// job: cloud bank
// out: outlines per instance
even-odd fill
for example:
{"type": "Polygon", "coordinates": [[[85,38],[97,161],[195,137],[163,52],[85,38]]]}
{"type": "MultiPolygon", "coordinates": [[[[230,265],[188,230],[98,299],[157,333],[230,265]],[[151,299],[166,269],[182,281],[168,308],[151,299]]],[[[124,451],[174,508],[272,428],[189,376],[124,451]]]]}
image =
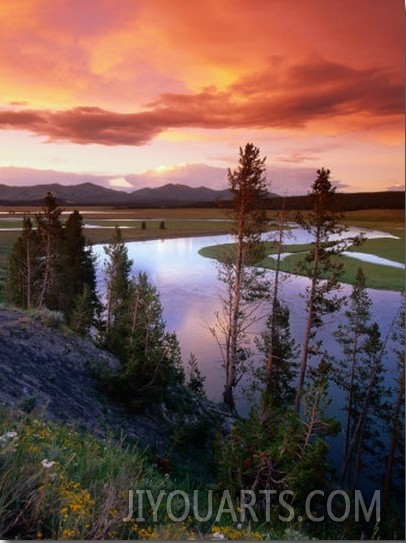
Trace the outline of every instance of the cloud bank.
{"type": "Polygon", "coordinates": [[[282,70],[279,63],[273,63],[266,71],[241,79],[222,91],[212,86],[194,94],[165,93],[147,105],[145,110],[133,113],[114,112],[98,107],[81,106],[65,110],[6,109],[0,110],[0,129],[25,130],[37,135],[46,137],[49,142],[66,141],[77,144],[86,144],[143,146],[166,130],[182,128],[227,129],[232,128],[287,129],[304,127],[314,122],[330,122],[334,119],[335,130],[353,123],[358,128],[385,123],[389,119],[402,115],[404,110],[402,81],[387,69],[354,69],[346,65],[317,58],[306,63],[294,65],[282,70]]]}

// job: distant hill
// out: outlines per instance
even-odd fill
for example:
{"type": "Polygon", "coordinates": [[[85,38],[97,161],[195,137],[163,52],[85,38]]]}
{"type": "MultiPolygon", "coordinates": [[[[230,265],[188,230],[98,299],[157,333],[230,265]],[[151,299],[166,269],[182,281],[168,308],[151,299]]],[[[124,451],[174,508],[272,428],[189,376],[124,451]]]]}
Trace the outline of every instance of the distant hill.
{"type": "Polygon", "coordinates": [[[105,188],[92,183],[85,183],[76,185],[47,184],[30,186],[14,186],[0,185],[0,205],[42,204],[47,192],[51,192],[58,200],[61,205],[116,205],[132,207],[149,207],[199,205],[230,199],[231,195],[228,190],[215,190],[204,187],[193,188],[185,185],[177,184],[169,184],[155,188],[148,188],[137,190],[131,193],[105,188]]]}
{"type": "Polygon", "coordinates": [[[46,184],[27,186],[11,186],[0,184],[0,204],[5,205],[9,205],[30,204],[34,205],[43,203],[45,195],[50,192],[57,198],[60,203],[66,205],[70,204],[77,205],[84,204],[88,205],[92,204],[97,205],[113,205],[119,203],[123,203],[128,195],[124,192],[102,187],[92,183],[89,182],[76,185],[46,184]]]}
{"type": "Polygon", "coordinates": [[[231,194],[228,189],[222,190],[215,190],[202,186],[197,188],[191,187],[181,184],[167,184],[163,186],[155,188],[146,188],[135,191],[129,195],[128,203],[135,205],[141,205],[146,208],[150,205],[157,206],[182,206],[199,205],[209,203],[214,203],[221,200],[231,200],[231,194]]]}
{"type": "MultiPolygon", "coordinates": [[[[140,189],[129,193],[104,187],[89,182],[76,185],[45,184],[30,186],[11,186],[0,184],[0,205],[42,205],[47,192],[51,192],[57,198],[60,205],[92,205],[115,206],[132,208],[159,207],[215,207],[220,201],[226,207],[230,204],[231,194],[229,190],[215,190],[202,186],[196,188],[181,184],[167,184],[161,187],[140,189]]],[[[351,193],[337,193],[337,207],[344,211],[360,209],[400,209],[405,207],[405,193],[398,191],[385,191],[381,192],[351,193]]],[[[291,196],[284,198],[284,205],[286,209],[310,209],[311,201],[308,195],[303,196],[291,196]]],[[[269,192],[267,209],[280,209],[282,205],[282,196],[269,192]]]]}
{"type": "MultiPolygon", "coordinates": [[[[347,211],[369,209],[405,209],[405,191],[383,191],[381,192],[340,193],[336,192],[336,209],[340,211],[347,211]]],[[[302,209],[301,210],[311,209],[312,205],[310,195],[292,196],[284,198],[284,205],[285,209],[292,210],[302,209]]],[[[268,209],[274,210],[281,209],[282,197],[275,197],[268,200],[268,209]]]]}

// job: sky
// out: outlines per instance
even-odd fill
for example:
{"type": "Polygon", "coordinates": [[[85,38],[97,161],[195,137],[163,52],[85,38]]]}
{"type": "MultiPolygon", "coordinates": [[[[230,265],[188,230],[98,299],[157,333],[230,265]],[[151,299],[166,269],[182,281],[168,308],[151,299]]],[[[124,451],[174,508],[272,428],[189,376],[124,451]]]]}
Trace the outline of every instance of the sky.
{"type": "Polygon", "coordinates": [[[88,181],[126,191],[162,185],[169,182],[223,189],[227,185],[227,169],[236,167],[240,149],[251,141],[265,158],[270,191],[288,195],[307,193],[319,167],[329,168],[338,191],[404,190],[404,0],[218,0],[2,0],[0,4],[0,184],[17,185],[48,183],[76,184],[88,181]]]}

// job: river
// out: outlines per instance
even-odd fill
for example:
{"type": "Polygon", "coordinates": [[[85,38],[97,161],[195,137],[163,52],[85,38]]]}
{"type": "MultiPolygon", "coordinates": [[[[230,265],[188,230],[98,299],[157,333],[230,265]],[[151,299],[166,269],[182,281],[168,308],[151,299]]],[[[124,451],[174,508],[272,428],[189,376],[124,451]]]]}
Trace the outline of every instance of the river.
{"type": "MultiPolygon", "coordinates": [[[[183,356],[186,362],[191,352],[196,355],[200,368],[206,379],[206,388],[208,396],[214,400],[220,400],[223,387],[224,376],[218,347],[209,329],[215,322],[215,313],[220,307],[221,284],[218,280],[215,262],[199,255],[198,251],[205,246],[224,243],[231,241],[230,236],[208,236],[134,242],[127,243],[129,257],[133,260],[132,272],[146,271],[150,280],[158,289],[164,310],[164,316],[168,331],[175,331],[180,342],[183,356]]],[[[303,327],[305,320],[305,309],[301,295],[309,282],[306,278],[287,274],[280,294],[290,307],[292,335],[300,342],[303,335],[303,327]]],[[[373,303],[373,314],[385,336],[399,306],[400,296],[398,292],[368,289],[373,303]]],[[[324,327],[322,333],[325,344],[330,348],[335,348],[332,332],[337,326],[339,316],[335,316],[324,327]]],[[[99,260],[98,271],[99,289],[103,291],[102,269],[105,256],[102,245],[96,245],[93,249],[99,260]]],[[[287,243],[307,243],[309,234],[300,229],[296,229],[294,237],[289,239],[287,243]]],[[[391,235],[371,231],[368,237],[390,236],[391,235]]],[[[349,294],[351,289],[350,285],[342,285],[343,293],[349,294]]],[[[245,401],[240,399],[241,406],[244,411],[245,401]]],[[[270,281],[274,272],[268,271],[270,281]]],[[[389,369],[392,373],[392,365],[388,359],[389,369]]],[[[237,396],[241,396],[241,391],[237,391],[237,396]]]]}
{"type": "MultiPolygon", "coordinates": [[[[221,290],[221,284],[218,280],[215,262],[199,255],[198,250],[206,246],[231,242],[231,236],[208,236],[202,237],[159,240],[127,243],[129,257],[133,260],[132,274],[142,271],[147,272],[151,283],[156,286],[160,294],[167,330],[176,332],[181,348],[184,362],[192,352],[197,358],[200,370],[206,379],[205,386],[208,397],[216,402],[221,400],[224,383],[224,371],[221,364],[221,356],[216,342],[209,329],[215,322],[215,313],[221,306],[219,297],[221,290]]],[[[308,278],[284,274],[284,280],[280,289],[280,295],[290,307],[292,336],[296,338],[299,346],[303,337],[305,320],[305,304],[301,296],[308,284],[308,278]]],[[[399,307],[401,296],[399,292],[368,289],[372,304],[373,319],[378,322],[383,338],[387,334],[399,307]]],[[[325,346],[331,354],[338,350],[333,335],[341,316],[336,315],[328,319],[321,331],[321,337],[325,346]]],[[[343,401],[342,393],[332,383],[330,391],[333,400],[330,409],[331,413],[343,423],[344,413],[341,408],[343,401]]],[[[330,458],[334,466],[340,464],[342,435],[330,439],[330,458]]],[[[396,362],[391,354],[385,357],[386,375],[385,379],[388,385],[393,384],[396,374],[396,362]]],[[[102,269],[105,257],[102,245],[96,245],[93,252],[98,256],[98,279],[100,293],[104,290],[102,269]]],[[[249,409],[249,404],[240,387],[236,392],[236,401],[240,414],[245,415],[249,409]]],[[[288,243],[305,243],[309,241],[307,233],[300,229],[294,229],[294,236],[289,239],[288,243]]],[[[368,492],[372,493],[375,487],[366,481],[363,475],[362,487],[368,492]]],[[[367,237],[393,237],[388,234],[370,231],[367,237]]],[[[342,294],[351,294],[351,285],[342,285],[342,294]]],[[[360,255],[365,260],[374,260],[374,255],[360,255]]],[[[272,280],[273,272],[269,270],[268,277],[272,280]]],[[[258,325],[256,333],[262,328],[258,325]]]]}

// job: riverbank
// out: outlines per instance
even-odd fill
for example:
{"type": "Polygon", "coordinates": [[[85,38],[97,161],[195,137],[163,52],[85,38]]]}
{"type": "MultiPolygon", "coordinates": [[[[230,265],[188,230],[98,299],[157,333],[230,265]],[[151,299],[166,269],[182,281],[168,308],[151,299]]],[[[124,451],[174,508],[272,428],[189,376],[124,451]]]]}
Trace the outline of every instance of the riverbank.
{"type": "MultiPolygon", "coordinates": [[[[355,248],[351,248],[338,258],[344,266],[344,272],[340,279],[342,283],[353,284],[359,267],[363,268],[366,278],[367,287],[377,289],[403,291],[405,284],[405,235],[403,223],[396,216],[391,219],[387,212],[379,214],[380,219],[360,212],[359,214],[354,213],[343,221],[354,234],[364,233],[365,241],[355,248]]],[[[311,248],[310,240],[304,231],[297,237],[300,228],[295,228],[291,222],[290,227],[290,235],[285,236],[285,243],[281,249],[282,256],[280,266],[281,271],[289,274],[298,275],[297,266],[299,262],[311,248]]],[[[202,256],[221,262],[233,243],[221,244],[217,244],[202,248],[199,252],[202,256]]],[[[266,244],[267,257],[258,262],[258,266],[273,270],[276,266],[277,245],[269,240],[266,244]]]]}
{"type": "MultiPolygon", "coordinates": [[[[231,233],[231,224],[227,216],[227,211],[222,209],[136,209],[92,208],[79,209],[84,221],[86,238],[92,245],[110,243],[115,225],[120,226],[123,238],[126,242],[224,235],[231,233]]],[[[405,262],[405,251],[404,210],[398,209],[363,210],[347,212],[343,218],[345,225],[368,229],[380,230],[398,237],[398,240],[379,239],[369,240],[357,250],[400,262],[405,262]]],[[[0,220],[0,280],[7,266],[7,260],[13,245],[20,234],[23,218],[27,213],[33,216],[40,208],[31,207],[26,209],[18,208],[2,212],[0,220]]],[[[277,220],[277,212],[268,211],[267,215],[270,222],[277,220]]],[[[295,221],[296,211],[287,211],[286,220],[295,221]]],[[[369,270],[379,276],[382,270],[377,268],[369,270]]],[[[395,273],[396,278],[390,278],[399,285],[399,274],[395,273]]],[[[66,208],[63,215],[69,214],[74,209],[66,208]]],[[[267,266],[271,267],[273,262],[269,261],[267,266]]],[[[387,288],[375,286],[373,288],[387,288]]],[[[377,284],[382,283],[380,279],[377,284]]]]}

